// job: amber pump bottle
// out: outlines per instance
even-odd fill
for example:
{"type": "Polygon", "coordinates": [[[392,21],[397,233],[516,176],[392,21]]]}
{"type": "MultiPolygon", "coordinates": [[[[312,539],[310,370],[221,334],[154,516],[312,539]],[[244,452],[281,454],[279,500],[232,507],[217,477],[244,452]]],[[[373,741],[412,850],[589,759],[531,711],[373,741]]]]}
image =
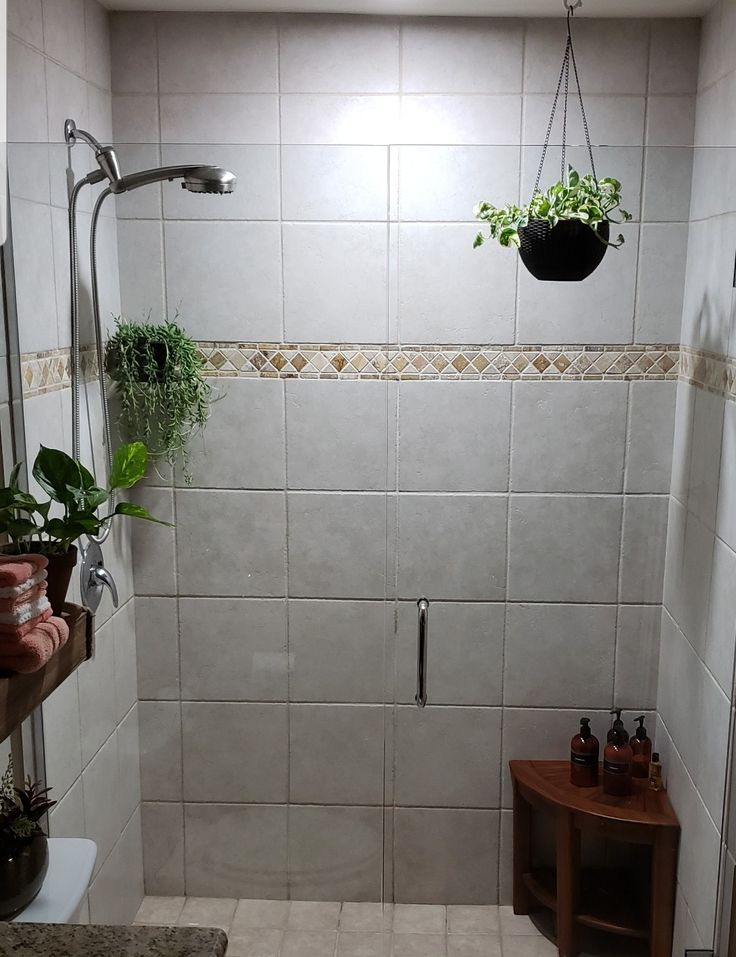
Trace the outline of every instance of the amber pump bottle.
{"type": "Polygon", "coordinates": [[[644,726],[645,716],[641,715],[635,719],[639,726],[636,730],[635,737],[631,738],[630,741],[633,757],[633,763],[632,767],[633,777],[646,780],[649,776],[649,768],[652,755],[652,741],[648,738],[646,726],[644,726]]]}
{"type": "Polygon", "coordinates": [[[586,717],[580,719],[580,731],[571,739],[570,772],[570,780],[573,785],[580,787],[594,787],[598,781],[599,742],[590,729],[590,719],[586,717]]]}
{"type": "Polygon", "coordinates": [[[624,736],[626,733],[622,726],[618,728],[615,724],[609,733],[609,739],[604,750],[603,769],[603,787],[604,793],[615,796],[625,796],[631,794],[632,788],[632,748],[624,736]]]}

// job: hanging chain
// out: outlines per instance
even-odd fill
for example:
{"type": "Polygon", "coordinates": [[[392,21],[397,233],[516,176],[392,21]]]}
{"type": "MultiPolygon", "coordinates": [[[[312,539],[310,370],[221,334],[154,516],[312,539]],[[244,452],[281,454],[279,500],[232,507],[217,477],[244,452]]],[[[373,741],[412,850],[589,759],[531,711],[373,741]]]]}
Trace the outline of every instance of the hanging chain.
{"type": "Polygon", "coordinates": [[[549,120],[533,193],[534,196],[539,190],[542,172],[548,149],[559,99],[560,92],[565,74],[569,69],[569,38],[566,47],[560,74],[558,80],[549,120]]]}
{"type": "Polygon", "coordinates": [[[565,182],[566,172],[567,142],[567,128],[570,70],[571,63],[573,72],[586,142],[593,178],[597,179],[587,117],[584,106],[578,70],[574,51],[571,28],[571,19],[578,4],[571,5],[565,0],[567,12],[567,36],[564,54],[550,115],[532,196],[538,194],[544,165],[548,151],[561,91],[564,83],[563,102],[563,118],[561,152],[561,182],[565,182]]]}
{"type": "Polygon", "coordinates": [[[569,79],[570,57],[572,46],[572,41],[569,27],[570,17],[572,13],[572,9],[568,7],[568,37],[566,45],[564,81],[563,117],[561,151],[561,169],[560,182],[566,183],[566,155],[567,133],[567,125],[569,90],[569,79]]]}
{"type": "Polygon", "coordinates": [[[586,112],[584,106],[576,60],[572,40],[570,22],[571,17],[574,12],[574,7],[568,10],[567,26],[568,24],[568,41],[570,58],[572,62],[583,126],[591,167],[593,177],[597,182],[597,177],[594,160],[586,112]]]}

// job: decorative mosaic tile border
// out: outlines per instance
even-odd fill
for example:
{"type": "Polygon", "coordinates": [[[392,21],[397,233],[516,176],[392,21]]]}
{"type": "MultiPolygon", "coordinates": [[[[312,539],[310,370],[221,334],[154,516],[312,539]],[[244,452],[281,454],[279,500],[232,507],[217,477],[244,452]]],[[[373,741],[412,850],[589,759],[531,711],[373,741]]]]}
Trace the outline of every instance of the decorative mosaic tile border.
{"type": "Polygon", "coordinates": [[[402,380],[427,379],[451,380],[494,379],[596,380],[607,379],[677,379],[679,365],[679,347],[675,345],[564,345],[556,346],[522,345],[405,345],[400,347],[373,345],[339,344],[212,343],[200,342],[207,376],[274,377],[287,378],[396,379],[402,380]]]}
{"type": "MultiPolygon", "coordinates": [[[[320,344],[199,342],[206,376],[215,377],[237,377],[396,380],[536,380],[585,381],[646,379],[650,380],[677,379],[680,372],[680,348],[676,345],[420,345],[392,346],[353,344],[320,344]]],[[[22,380],[26,397],[70,387],[70,355],[68,349],[22,355],[22,380]]],[[[83,376],[87,379],[97,374],[95,350],[88,346],[82,353],[83,376]]]]}
{"type": "Polygon", "coordinates": [[[689,346],[682,346],[680,350],[680,379],[705,390],[724,396],[728,399],[736,400],[736,358],[693,348],[689,346]]]}
{"type": "MultiPolygon", "coordinates": [[[[71,387],[71,350],[67,348],[26,354],[21,355],[21,378],[24,396],[28,397],[65,389],[71,387]]],[[[96,350],[92,347],[84,347],[81,354],[82,375],[84,380],[93,379],[97,373],[96,350]]]]}

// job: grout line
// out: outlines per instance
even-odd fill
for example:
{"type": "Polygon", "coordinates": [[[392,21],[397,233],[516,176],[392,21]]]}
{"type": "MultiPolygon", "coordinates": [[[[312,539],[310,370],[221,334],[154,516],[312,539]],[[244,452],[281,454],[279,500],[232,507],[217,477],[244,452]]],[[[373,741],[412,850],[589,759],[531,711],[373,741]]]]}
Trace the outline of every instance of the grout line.
{"type": "MultiPolygon", "coordinates": [[[[285,381],[280,391],[283,411],[282,417],[284,440],[283,455],[284,477],[283,499],[284,517],[284,593],[286,656],[286,693],[288,704],[286,711],[287,754],[286,769],[286,864],[286,895],[291,898],[292,880],[291,805],[292,787],[291,775],[292,765],[292,741],[291,638],[290,570],[289,553],[290,532],[289,511],[289,444],[288,440],[289,422],[287,407],[287,386],[285,381]]],[[[286,311],[283,200],[284,196],[281,73],[282,16],[275,17],[277,69],[276,80],[278,95],[277,107],[278,137],[277,153],[279,193],[278,197],[281,294],[281,327],[282,337],[286,338],[286,311]]]]}
{"type": "MultiPolygon", "coordinates": [[[[505,593],[503,603],[503,625],[501,663],[501,695],[502,707],[500,716],[499,737],[499,801],[503,793],[504,773],[504,710],[506,695],[505,681],[506,651],[506,645],[508,630],[508,620],[510,605],[508,594],[511,568],[511,537],[510,532],[511,500],[509,495],[506,505],[506,544],[505,593]]],[[[509,488],[511,484],[513,445],[514,415],[516,386],[512,383],[510,390],[509,403],[508,449],[507,470],[507,481],[509,488]]],[[[497,857],[497,888],[501,887],[501,856],[500,852],[502,835],[502,816],[499,814],[497,846],[499,850],[497,857]]]]}
{"type": "MultiPolygon", "coordinates": [[[[624,554],[624,538],[626,507],[627,500],[623,491],[622,495],[621,512],[619,527],[619,550],[616,574],[616,582],[617,600],[614,617],[614,645],[613,668],[611,688],[611,708],[616,708],[616,674],[619,652],[619,628],[620,612],[622,601],[622,585],[624,554]]],[[[621,474],[621,487],[625,490],[628,461],[629,441],[631,426],[631,383],[629,383],[626,392],[626,402],[624,418],[624,444],[621,474]]],[[[662,550],[666,545],[666,539],[661,544],[662,550]]]]}
{"type": "MultiPolygon", "coordinates": [[[[379,605],[385,602],[384,598],[377,597],[367,598],[363,597],[355,598],[348,596],[290,596],[251,596],[200,594],[179,595],[181,601],[271,602],[278,603],[288,601],[296,603],[370,604],[379,605]]],[[[614,608],[617,604],[616,600],[599,601],[587,600],[557,601],[518,597],[499,599],[446,598],[442,597],[433,600],[434,605],[479,605],[500,606],[504,604],[535,605],[546,607],[583,607],[614,608]]],[[[643,608],[661,607],[661,601],[647,602],[643,601],[627,602],[623,601],[619,603],[622,607],[643,608]]],[[[139,599],[177,599],[176,595],[157,593],[137,593],[135,597],[139,599]]],[[[415,599],[411,596],[399,596],[396,600],[397,606],[410,605],[415,599]]]]}

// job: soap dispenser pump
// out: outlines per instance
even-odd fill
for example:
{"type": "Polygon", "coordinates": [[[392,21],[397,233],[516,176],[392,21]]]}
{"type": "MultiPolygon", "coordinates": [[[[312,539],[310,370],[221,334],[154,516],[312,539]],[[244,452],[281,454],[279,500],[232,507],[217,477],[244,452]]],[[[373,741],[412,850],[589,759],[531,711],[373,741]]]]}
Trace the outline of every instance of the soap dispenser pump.
{"type": "Polygon", "coordinates": [[[645,779],[649,777],[649,769],[652,753],[652,743],[647,734],[647,728],[644,726],[645,716],[641,715],[635,719],[639,726],[636,730],[635,737],[630,740],[633,757],[632,769],[633,777],[638,778],[645,779]]]}
{"type": "Polygon", "coordinates": [[[629,735],[625,728],[621,718],[622,712],[622,708],[617,708],[610,711],[611,715],[617,715],[607,736],[607,742],[612,742],[618,731],[622,742],[625,743],[629,741],[629,735]]]}

